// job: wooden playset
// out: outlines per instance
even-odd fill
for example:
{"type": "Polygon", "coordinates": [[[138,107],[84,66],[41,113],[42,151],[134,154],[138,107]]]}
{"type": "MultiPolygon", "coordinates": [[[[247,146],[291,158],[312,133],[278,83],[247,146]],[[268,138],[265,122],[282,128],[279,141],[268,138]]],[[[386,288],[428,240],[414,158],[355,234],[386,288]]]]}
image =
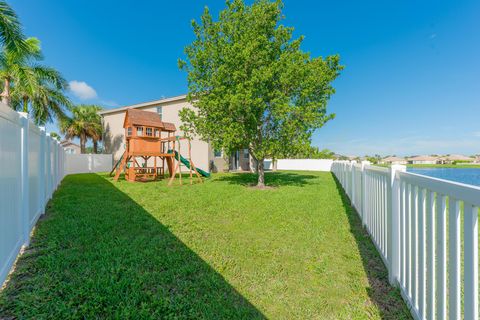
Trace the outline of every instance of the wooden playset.
{"type": "Polygon", "coordinates": [[[169,185],[171,185],[178,174],[180,184],[182,184],[181,166],[186,166],[189,170],[190,184],[193,184],[193,172],[201,183],[203,181],[201,176],[208,177],[209,173],[195,167],[191,159],[191,143],[189,139],[175,135],[176,129],[174,123],[163,122],[157,113],[133,109],[127,109],[123,126],[125,130],[125,150],[122,156],[111,171],[110,176],[116,170],[114,181],[118,180],[123,171],[125,174],[125,179],[132,182],[139,181],[152,181],[165,177],[165,167],[167,167],[169,175],[169,185]],[[180,153],[181,141],[188,140],[188,158],[182,157],[180,153]]]}

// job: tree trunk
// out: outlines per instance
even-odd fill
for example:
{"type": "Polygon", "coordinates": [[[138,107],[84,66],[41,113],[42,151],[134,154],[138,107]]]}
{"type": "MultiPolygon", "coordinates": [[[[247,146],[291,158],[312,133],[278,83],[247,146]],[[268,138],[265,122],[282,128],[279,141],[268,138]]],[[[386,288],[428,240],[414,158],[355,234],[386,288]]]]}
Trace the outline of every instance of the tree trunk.
{"type": "Polygon", "coordinates": [[[250,156],[249,163],[250,169],[250,173],[251,172],[256,174],[258,170],[258,164],[257,160],[252,151],[252,148],[250,147],[248,148],[250,156]]]}
{"type": "Polygon", "coordinates": [[[85,149],[86,144],[86,140],[87,140],[85,132],[82,132],[80,135],[80,142],[81,154],[85,154],[86,152],[86,147],[85,149]]]}
{"type": "Polygon", "coordinates": [[[264,167],[264,159],[260,159],[257,161],[258,175],[257,187],[265,187],[264,167]]]}
{"type": "Polygon", "coordinates": [[[98,142],[97,140],[93,140],[93,150],[95,154],[98,154],[98,142]]]}
{"type": "Polygon", "coordinates": [[[28,99],[27,97],[23,97],[23,111],[24,113],[28,113],[28,99]]]}
{"type": "Polygon", "coordinates": [[[277,171],[277,160],[276,158],[272,158],[272,171],[275,171],[273,172],[277,171]]]}
{"type": "Polygon", "coordinates": [[[8,78],[4,80],[4,88],[2,93],[1,94],[1,101],[8,106],[10,106],[10,81],[8,78]]]}

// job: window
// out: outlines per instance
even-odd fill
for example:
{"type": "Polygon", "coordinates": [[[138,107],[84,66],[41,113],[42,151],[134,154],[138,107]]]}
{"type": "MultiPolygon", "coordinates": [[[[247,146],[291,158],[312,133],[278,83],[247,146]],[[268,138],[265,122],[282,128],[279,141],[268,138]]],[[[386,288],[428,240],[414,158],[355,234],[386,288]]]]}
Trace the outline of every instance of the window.
{"type": "Polygon", "coordinates": [[[214,157],[218,158],[222,157],[222,152],[223,151],[216,149],[214,151],[214,157]]]}
{"type": "Polygon", "coordinates": [[[156,107],[157,113],[160,117],[160,119],[162,119],[163,113],[162,107],[160,106],[158,106],[156,107]]]}
{"type": "Polygon", "coordinates": [[[149,137],[153,136],[153,129],[149,127],[147,127],[146,130],[146,136],[151,136],[149,137]]]}
{"type": "Polygon", "coordinates": [[[143,127],[136,127],[137,132],[137,136],[143,136],[143,127]]]}
{"type": "Polygon", "coordinates": [[[160,137],[160,133],[159,129],[155,129],[154,131],[155,133],[155,137],[160,137]]]}
{"type": "Polygon", "coordinates": [[[249,153],[248,149],[244,149],[243,151],[244,159],[249,159],[249,153]]]}
{"type": "Polygon", "coordinates": [[[132,134],[132,129],[133,128],[129,127],[127,129],[127,136],[131,136],[132,134]]]}

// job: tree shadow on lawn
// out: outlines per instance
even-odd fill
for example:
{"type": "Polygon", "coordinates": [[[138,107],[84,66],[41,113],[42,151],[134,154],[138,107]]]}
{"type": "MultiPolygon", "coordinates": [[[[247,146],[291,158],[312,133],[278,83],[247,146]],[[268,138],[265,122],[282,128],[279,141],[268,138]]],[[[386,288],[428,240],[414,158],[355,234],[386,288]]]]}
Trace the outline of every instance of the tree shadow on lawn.
{"type": "Polygon", "coordinates": [[[51,202],[46,218],[40,221],[30,246],[17,263],[17,267],[4,291],[0,293],[0,317],[33,318],[126,318],[225,319],[265,319],[264,315],[200,257],[136,202],[102,177],[92,174],[67,176],[51,202]]]}
{"type": "Polygon", "coordinates": [[[357,212],[353,207],[349,199],[337,178],[332,174],[334,180],[339,194],[341,197],[343,206],[347,215],[350,226],[350,230],[354,237],[362,259],[363,267],[368,278],[370,287],[366,288],[368,294],[379,310],[382,319],[411,319],[411,315],[406,305],[403,301],[399,290],[390,286],[388,279],[388,272],[380,256],[367,231],[363,226],[360,218],[357,212]]]}
{"type": "MultiPolygon", "coordinates": [[[[265,172],[265,182],[267,186],[275,187],[288,186],[303,186],[309,184],[309,180],[313,180],[318,178],[318,176],[303,173],[281,172],[265,172]]],[[[255,186],[257,183],[258,175],[251,173],[232,173],[227,175],[222,175],[215,178],[218,181],[222,181],[227,182],[231,184],[236,184],[246,186],[255,186]]]]}

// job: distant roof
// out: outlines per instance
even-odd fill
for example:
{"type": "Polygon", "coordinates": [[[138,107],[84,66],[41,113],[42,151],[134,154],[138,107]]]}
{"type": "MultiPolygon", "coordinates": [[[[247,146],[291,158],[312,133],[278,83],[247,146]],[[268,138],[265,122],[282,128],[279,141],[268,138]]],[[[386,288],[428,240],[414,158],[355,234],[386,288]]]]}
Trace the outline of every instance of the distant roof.
{"type": "Polygon", "coordinates": [[[462,155],[447,155],[449,156],[445,156],[441,157],[442,160],[455,161],[473,161],[474,159],[470,157],[462,155]]]}
{"type": "Polygon", "coordinates": [[[125,114],[124,127],[128,125],[126,124],[132,125],[147,126],[159,128],[165,131],[176,131],[176,127],[173,123],[163,122],[161,119],[160,115],[154,112],[135,109],[127,109],[125,114]]]}
{"type": "Polygon", "coordinates": [[[60,142],[60,145],[63,147],[67,146],[72,145],[79,147],[81,147],[77,144],[72,142],[73,141],[68,140],[64,140],[60,142]]]}
{"type": "Polygon", "coordinates": [[[405,161],[405,159],[403,158],[398,157],[394,156],[391,156],[387,157],[381,160],[389,162],[398,161],[405,161]]]}
{"type": "Polygon", "coordinates": [[[432,161],[437,160],[440,158],[438,157],[429,156],[425,155],[421,155],[423,156],[417,156],[408,158],[408,160],[413,161],[432,161]]]}
{"type": "Polygon", "coordinates": [[[145,107],[152,106],[165,103],[182,100],[185,100],[187,96],[184,94],[185,95],[173,96],[175,97],[164,98],[157,100],[150,101],[132,105],[125,106],[117,108],[103,110],[98,112],[98,114],[103,115],[118,112],[125,111],[128,109],[133,109],[145,107]]]}

